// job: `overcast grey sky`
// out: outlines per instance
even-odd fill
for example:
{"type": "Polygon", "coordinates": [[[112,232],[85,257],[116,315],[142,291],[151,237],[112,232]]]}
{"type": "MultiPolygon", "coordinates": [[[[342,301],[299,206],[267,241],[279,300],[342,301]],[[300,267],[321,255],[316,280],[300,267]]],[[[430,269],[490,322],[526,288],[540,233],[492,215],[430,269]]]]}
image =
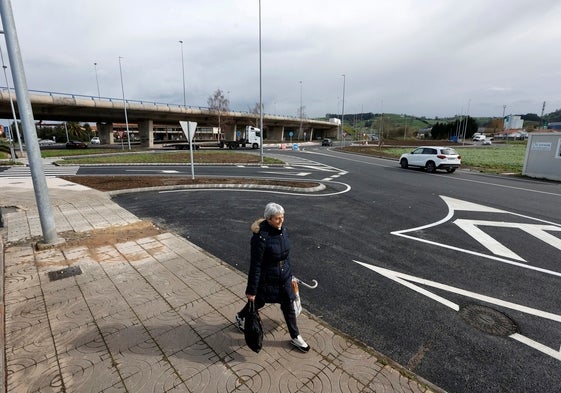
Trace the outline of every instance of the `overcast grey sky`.
{"type": "MultiPolygon", "coordinates": [[[[262,38],[263,100],[266,113],[296,115],[300,104],[300,86],[306,114],[311,118],[340,112],[345,78],[345,113],[369,112],[402,113],[419,116],[442,117],[468,112],[474,116],[501,116],[506,104],[506,114],[540,113],[546,100],[545,114],[561,108],[561,2],[557,0],[298,0],[262,0],[262,38]]],[[[94,0],[11,0],[29,89],[97,96],[95,62],[102,96],[121,98],[118,56],[122,57],[125,98],[183,104],[183,93],[180,39],[183,43],[187,105],[206,106],[208,96],[219,87],[229,97],[231,109],[245,111],[259,101],[258,0],[94,0]]],[[[6,46],[2,40],[2,50],[6,56],[6,46]]]]}

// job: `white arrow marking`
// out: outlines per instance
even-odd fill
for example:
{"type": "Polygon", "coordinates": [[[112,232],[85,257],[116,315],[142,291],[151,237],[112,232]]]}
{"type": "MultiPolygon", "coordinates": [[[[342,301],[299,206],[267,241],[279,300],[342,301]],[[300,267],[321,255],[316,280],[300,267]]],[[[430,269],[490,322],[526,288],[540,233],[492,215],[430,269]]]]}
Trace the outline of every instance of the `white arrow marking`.
{"type": "Polygon", "coordinates": [[[433,223],[417,227],[404,230],[393,231],[391,234],[417,241],[477,256],[502,262],[508,264],[556,276],[561,276],[561,273],[554,271],[522,263],[525,260],[474,226],[478,224],[487,225],[518,228],[552,246],[561,250],[561,240],[544,231],[561,231],[561,225],[551,222],[532,217],[490,207],[460,200],[443,196],[439,196],[444,200],[448,207],[448,214],[442,219],[433,223]],[[423,230],[434,227],[447,222],[453,218],[455,210],[462,211],[482,212],[495,213],[502,213],[535,221],[543,224],[509,223],[459,219],[454,222],[471,236],[496,255],[490,255],[409,235],[407,233],[423,230]],[[511,259],[506,259],[502,257],[508,257],[511,259]]]}
{"type": "MultiPolygon", "coordinates": [[[[518,311],[559,322],[561,322],[561,315],[559,315],[494,298],[458,288],[398,272],[353,260],[355,262],[388,278],[436,301],[456,311],[459,311],[459,305],[414,284],[409,281],[432,287],[457,294],[518,311]]],[[[557,351],[518,333],[513,333],[510,337],[558,360],[561,360],[561,350],[557,351]]]]}
{"type": "MultiPolygon", "coordinates": [[[[453,222],[468,234],[475,240],[477,241],[496,255],[513,259],[525,262],[526,261],[479,228],[478,225],[499,226],[508,226],[500,224],[507,224],[503,222],[491,222],[476,220],[458,219],[453,222]]],[[[517,228],[518,226],[513,223],[509,223],[511,227],[517,228]]]]}
{"type": "Polygon", "coordinates": [[[551,225],[537,224],[532,224],[513,222],[458,219],[453,222],[496,255],[506,257],[517,260],[524,261],[523,259],[477,227],[482,226],[489,226],[498,227],[519,229],[560,250],[561,250],[561,240],[545,231],[561,231],[561,227],[551,225]]]}
{"type": "Polygon", "coordinates": [[[427,291],[422,288],[408,282],[409,281],[414,282],[457,294],[500,306],[540,317],[558,322],[561,322],[561,315],[551,313],[539,310],[514,303],[504,301],[496,298],[490,297],[444,284],[401,273],[368,264],[354,260],[355,262],[376,272],[386,277],[402,284],[407,283],[406,286],[420,293],[427,295],[427,293],[433,295],[428,297],[430,297],[458,311],[459,306],[427,291]],[[453,304],[454,306],[442,302],[435,297],[446,300],[449,303],[453,304]]]}

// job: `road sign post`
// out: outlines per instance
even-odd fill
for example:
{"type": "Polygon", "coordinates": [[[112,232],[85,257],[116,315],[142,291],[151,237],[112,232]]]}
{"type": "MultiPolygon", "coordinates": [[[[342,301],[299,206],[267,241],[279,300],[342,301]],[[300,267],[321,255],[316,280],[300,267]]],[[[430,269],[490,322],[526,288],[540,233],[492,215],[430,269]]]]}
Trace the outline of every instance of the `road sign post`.
{"type": "Polygon", "coordinates": [[[194,171],[193,148],[193,140],[197,124],[197,122],[195,122],[179,121],[180,125],[189,143],[190,158],[191,168],[192,180],[196,179],[195,178],[194,171]]]}

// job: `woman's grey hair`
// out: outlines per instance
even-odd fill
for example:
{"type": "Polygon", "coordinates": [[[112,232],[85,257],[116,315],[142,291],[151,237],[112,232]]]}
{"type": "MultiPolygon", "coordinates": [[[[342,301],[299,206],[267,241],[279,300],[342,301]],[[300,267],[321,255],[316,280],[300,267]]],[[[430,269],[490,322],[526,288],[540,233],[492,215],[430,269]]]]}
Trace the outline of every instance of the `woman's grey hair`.
{"type": "Polygon", "coordinates": [[[266,205],[264,212],[264,219],[268,219],[275,215],[280,214],[284,214],[284,209],[281,205],[271,202],[266,205]]]}

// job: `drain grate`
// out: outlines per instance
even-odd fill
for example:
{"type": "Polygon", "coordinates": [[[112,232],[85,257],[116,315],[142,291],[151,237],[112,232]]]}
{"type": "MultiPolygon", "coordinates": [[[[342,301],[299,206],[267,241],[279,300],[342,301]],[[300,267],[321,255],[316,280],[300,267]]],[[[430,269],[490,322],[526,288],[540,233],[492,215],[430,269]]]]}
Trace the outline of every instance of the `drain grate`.
{"type": "Polygon", "coordinates": [[[505,314],[494,309],[486,306],[475,304],[462,305],[459,311],[460,316],[465,322],[479,330],[486,333],[498,336],[510,336],[518,331],[518,326],[512,319],[505,314]]]}
{"type": "Polygon", "coordinates": [[[81,268],[78,266],[70,266],[72,267],[65,268],[60,270],[48,272],[48,276],[50,281],[54,281],[69,277],[70,277],[82,274],[81,268]]]}

